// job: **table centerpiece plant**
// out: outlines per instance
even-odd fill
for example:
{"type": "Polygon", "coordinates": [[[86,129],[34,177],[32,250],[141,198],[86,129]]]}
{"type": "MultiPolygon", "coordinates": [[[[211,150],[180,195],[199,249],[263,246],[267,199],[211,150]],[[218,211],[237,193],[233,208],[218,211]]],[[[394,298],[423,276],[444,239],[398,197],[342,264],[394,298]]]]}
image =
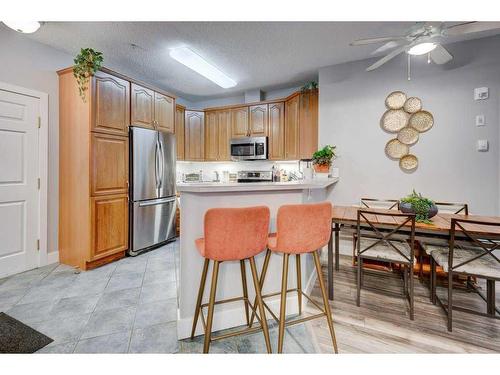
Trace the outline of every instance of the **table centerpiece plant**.
{"type": "Polygon", "coordinates": [[[434,202],[434,201],[422,196],[422,194],[418,193],[413,189],[412,193],[406,197],[402,198],[399,203],[399,209],[404,213],[415,213],[415,221],[423,223],[432,223],[430,219],[438,213],[438,209],[434,202]]]}
{"type": "Polygon", "coordinates": [[[336,146],[326,145],[321,149],[315,152],[312,157],[312,160],[315,172],[320,173],[328,173],[333,161],[336,157],[336,146]]]}

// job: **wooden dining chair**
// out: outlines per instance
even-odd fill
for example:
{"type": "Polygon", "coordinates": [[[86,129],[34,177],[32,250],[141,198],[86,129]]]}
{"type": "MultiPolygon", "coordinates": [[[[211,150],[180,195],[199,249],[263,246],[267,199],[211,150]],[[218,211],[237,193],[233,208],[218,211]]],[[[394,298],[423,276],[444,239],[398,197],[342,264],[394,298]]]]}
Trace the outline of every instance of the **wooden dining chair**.
{"type": "Polygon", "coordinates": [[[431,254],[431,299],[434,304],[438,302],[447,315],[447,325],[448,331],[452,332],[452,324],[453,310],[461,311],[491,318],[500,319],[500,309],[496,308],[495,293],[495,281],[500,281],[500,262],[499,255],[494,252],[500,250],[500,223],[493,223],[485,221],[452,218],[450,239],[448,247],[429,244],[424,244],[426,251],[431,254]],[[487,284],[487,293],[485,297],[478,288],[473,288],[486,303],[486,313],[479,312],[471,309],[453,305],[453,279],[454,275],[463,275],[485,279],[487,284]],[[443,303],[436,293],[436,265],[441,266],[448,275],[448,303],[443,303]]]}
{"type": "Polygon", "coordinates": [[[414,252],[415,232],[415,215],[396,212],[390,213],[373,210],[359,209],[357,216],[357,249],[356,254],[358,259],[357,264],[357,306],[360,306],[361,289],[363,286],[363,259],[369,259],[381,261],[388,263],[396,263],[401,265],[403,270],[404,284],[404,296],[408,299],[410,307],[410,319],[414,320],[414,292],[413,269],[415,262],[414,252]],[[394,220],[398,223],[397,227],[389,230],[384,228],[384,218],[387,218],[386,223],[394,220]],[[408,229],[403,235],[400,230],[404,227],[408,227],[408,229]],[[368,236],[364,235],[365,228],[371,230],[368,236]]]}

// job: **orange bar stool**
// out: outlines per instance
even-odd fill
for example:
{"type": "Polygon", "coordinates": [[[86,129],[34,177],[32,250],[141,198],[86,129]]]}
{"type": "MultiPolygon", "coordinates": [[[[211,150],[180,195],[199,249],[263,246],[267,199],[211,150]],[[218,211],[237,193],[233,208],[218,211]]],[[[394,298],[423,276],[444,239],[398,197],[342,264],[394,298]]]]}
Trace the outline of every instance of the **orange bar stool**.
{"type": "Polygon", "coordinates": [[[204,353],[208,353],[211,341],[262,330],[264,335],[268,353],[272,353],[264,306],[261,295],[261,291],[254,257],[265,250],[269,231],[270,212],[268,207],[264,206],[237,208],[214,208],[207,211],[204,218],[204,238],[200,238],[195,241],[196,246],[203,258],[205,258],[193,322],[191,337],[193,339],[200,314],[205,333],[204,342],[204,353]],[[213,337],[211,333],[215,304],[243,301],[245,306],[247,328],[239,331],[213,337]],[[243,292],[243,297],[239,297],[215,301],[219,267],[220,263],[227,261],[239,261],[241,273],[243,292]],[[249,303],[246,280],[246,260],[249,260],[256,296],[254,304],[249,303]],[[202,304],[204,290],[210,261],[213,261],[213,267],[209,303],[202,304]],[[252,320],[255,315],[260,323],[260,327],[251,327],[249,319],[249,307],[253,310],[252,320]],[[204,307],[208,307],[208,312],[206,322],[203,313],[204,307]],[[256,304],[259,310],[259,315],[257,315],[256,304]]]}
{"type": "MultiPolygon", "coordinates": [[[[265,298],[281,294],[280,312],[279,320],[264,301],[264,305],[279,325],[278,348],[278,353],[282,353],[283,349],[285,327],[321,317],[326,316],[327,321],[335,353],[338,353],[336,340],[330,308],[321,269],[319,250],[328,244],[331,234],[332,205],[328,202],[313,204],[284,205],[279,208],[277,216],[277,233],[269,235],[268,248],[263,266],[260,283],[262,289],[270,258],[272,252],[283,253],[282,287],[280,293],[273,293],[261,296],[265,298]],[[323,307],[318,304],[302,291],[301,280],[301,254],[312,253],[323,300],[323,307]],[[286,300],[288,292],[297,292],[299,311],[300,316],[302,312],[302,296],[306,297],[321,313],[287,322],[285,321],[286,313],[286,300]],[[297,274],[297,288],[288,290],[288,264],[290,255],[295,255],[297,274]]],[[[251,325],[254,318],[252,314],[251,325]]]]}

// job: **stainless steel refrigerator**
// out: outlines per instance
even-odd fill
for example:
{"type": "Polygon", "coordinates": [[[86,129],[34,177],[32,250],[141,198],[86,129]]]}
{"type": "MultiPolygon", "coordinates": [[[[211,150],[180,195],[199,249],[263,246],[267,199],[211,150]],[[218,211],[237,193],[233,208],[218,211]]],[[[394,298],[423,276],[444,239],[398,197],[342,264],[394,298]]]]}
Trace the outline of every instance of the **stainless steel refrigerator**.
{"type": "Polygon", "coordinates": [[[130,127],[130,156],[131,178],[130,194],[131,198],[130,205],[130,232],[129,255],[136,255],[144,251],[155,247],[175,238],[176,186],[176,174],[175,170],[176,154],[176,142],[173,134],[136,127],[130,127]]]}

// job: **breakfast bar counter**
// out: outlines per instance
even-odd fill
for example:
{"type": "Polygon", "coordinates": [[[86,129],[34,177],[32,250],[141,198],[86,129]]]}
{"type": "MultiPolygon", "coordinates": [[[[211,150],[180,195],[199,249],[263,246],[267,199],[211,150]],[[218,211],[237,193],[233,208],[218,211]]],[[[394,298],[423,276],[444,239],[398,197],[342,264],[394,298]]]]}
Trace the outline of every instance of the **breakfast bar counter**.
{"type": "MultiPolygon", "coordinates": [[[[331,199],[338,177],[325,180],[283,182],[227,183],[179,183],[176,188],[180,194],[181,217],[180,240],[179,310],[177,327],[179,340],[190,336],[198,289],[204,261],[195,246],[195,240],[203,236],[204,213],[211,208],[243,207],[264,205],[269,207],[271,213],[270,232],[275,231],[275,221],[277,210],[281,205],[319,202],[331,199]]],[[[217,299],[223,299],[242,296],[242,289],[239,262],[224,262],[220,267],[217,291],[217,299]]],[[[245,324],[244,304],[239,302],[217,305],[213,323],[213,331],[239,326],[245,324]]],[[[279,292],[281,284],[282,258],[278,255],[271,257],[263,293],[279,292]]],[[[303,290],[308,294],[316,281],[312,256],[308,255],[301,261],[303,290]]],[[[297,299],[295,293],[291,293],[287,299],[287,314],[296,314],[298,310],[297,299]]],[[[279,312],[279,295],[265,300],[274,312],[279,312]]],[[[295,262],[290,261],[289,284],[291,289],[296,282],[295,262]]],[[[255,257],[259,273],[260,273],[265,252],[255,257]]],[[[206,283],[204,303],[209,299],[210,276],[206,283]]],[[[249,282],[249,298],[253,301],[254,293],[249,282]]],[[[196,335],[202,334],[202,324],[198,324],[196,335]]]]}

